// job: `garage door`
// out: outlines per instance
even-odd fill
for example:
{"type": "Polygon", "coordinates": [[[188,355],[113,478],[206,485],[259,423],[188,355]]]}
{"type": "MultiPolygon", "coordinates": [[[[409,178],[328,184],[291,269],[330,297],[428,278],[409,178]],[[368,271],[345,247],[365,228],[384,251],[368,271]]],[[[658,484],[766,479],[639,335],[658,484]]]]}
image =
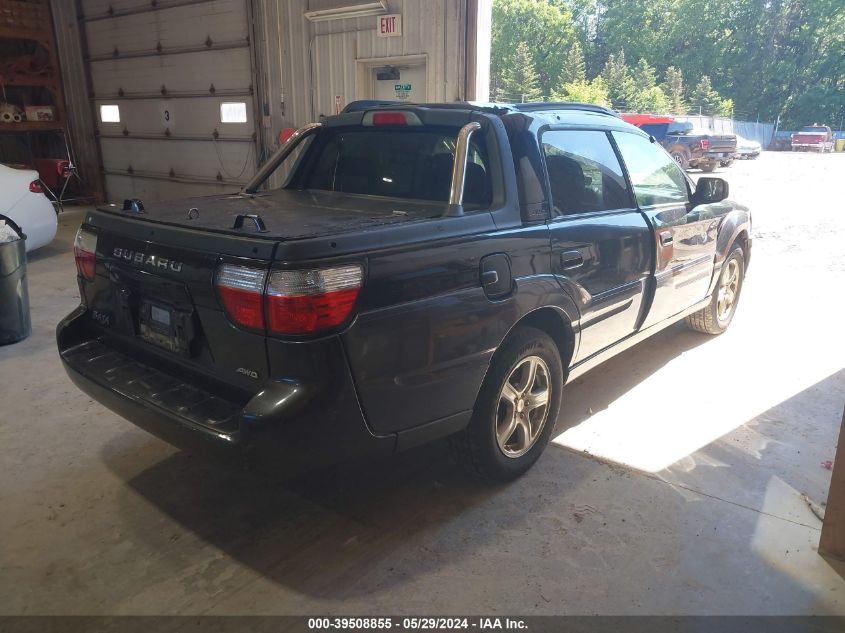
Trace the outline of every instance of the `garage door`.
{"type": "Polygon", "coordinates": [[[253,94],[254,77],[250,39],[250,0],[83,0],[81,4],[107,197],[112,202],[134,197],[151,200],[235,190],[247,181],[256,168],[256,127],[253,94]]]}

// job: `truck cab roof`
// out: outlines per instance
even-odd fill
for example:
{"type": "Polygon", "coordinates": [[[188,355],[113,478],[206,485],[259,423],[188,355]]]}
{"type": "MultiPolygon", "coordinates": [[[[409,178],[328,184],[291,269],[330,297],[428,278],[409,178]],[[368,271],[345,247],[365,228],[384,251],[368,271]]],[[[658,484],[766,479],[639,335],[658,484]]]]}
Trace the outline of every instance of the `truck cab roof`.
{"type": "Polygon", "coordinates": [[[600,127],[610,129],[636,130],[637,128],[625,122],[615,111],[598,105],[573,102],[503,103],[461,102],[419,104],[394,101],[351,101],[341,114],[323,118],[325,125],[354,124],[352,119],[344,118],[347,114],[357,113],[362,116],[364,112],[373,111],[395,110],[411,111],[419,115],[423,124],[460,124],[460,120],[467,121],[474,115],[483,114],[497,116],[505,121],[511,118],[518,118],[523,120],[527,117],[542,125],[559,125],[581,127],[600,127]]]}

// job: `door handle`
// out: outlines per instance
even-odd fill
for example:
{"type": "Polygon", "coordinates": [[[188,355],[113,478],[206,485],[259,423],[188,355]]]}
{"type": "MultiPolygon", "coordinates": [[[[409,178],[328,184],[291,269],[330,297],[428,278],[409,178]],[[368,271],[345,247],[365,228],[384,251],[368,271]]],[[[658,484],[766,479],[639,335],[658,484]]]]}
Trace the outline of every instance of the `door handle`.
{"type": "Polygon", "coordinates": [[[560,254],[560,264],[563,269],[573,269],[583,265],[584,261],[582,253],[576,250],[574,251],[565,251],[560,254]]]}
{"type": "Polygon", "coordinates": [[[668,231],[664,231],[660,233],[660,243],[663,247],[673,243],[673,234],[668,231]]]}
{"type": "Polygon", "coordinates": [[[482,284],[486,286],[498,284],[499,279],[497,270],[490,270],[485,272],[481,274],[482,284]]]}

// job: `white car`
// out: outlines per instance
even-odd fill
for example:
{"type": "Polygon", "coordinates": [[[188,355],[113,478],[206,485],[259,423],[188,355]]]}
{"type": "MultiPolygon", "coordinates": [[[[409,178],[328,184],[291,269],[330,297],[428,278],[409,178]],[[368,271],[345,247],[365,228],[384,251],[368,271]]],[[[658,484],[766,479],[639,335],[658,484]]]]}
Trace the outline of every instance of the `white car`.
{"type": "Polygon", "coordinates": [[[762,151],[762,147],[759,142],[741,137],[740,135],[736,135],[737,143],[737,147],[736,154],[738,158],[749,159],[754,159],[758,157],[762,151]]]}
{"type": "Polygon", "coordinates": [[[48,244],[54,239],[57,229],[57,214],[52,204],[43,192],[37,171],[0,164],[0,215],[7,216],[20,227],[26,236],[26,252],[31,251],[48,244]]]}

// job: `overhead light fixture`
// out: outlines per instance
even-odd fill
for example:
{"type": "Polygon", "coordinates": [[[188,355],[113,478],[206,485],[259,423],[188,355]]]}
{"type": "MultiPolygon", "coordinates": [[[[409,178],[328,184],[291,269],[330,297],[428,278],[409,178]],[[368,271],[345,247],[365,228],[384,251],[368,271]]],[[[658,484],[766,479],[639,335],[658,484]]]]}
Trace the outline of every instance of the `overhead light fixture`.
{"type": "Polygon", "coordinates": [[[358,18],[362,17],[386,14],[388,9],[387,8],[386,0],[379,0],[377,1],[317,10],[308,11],[304,12],[304,17],[312,22],[316,22],[332,20],[358,18]]]}

